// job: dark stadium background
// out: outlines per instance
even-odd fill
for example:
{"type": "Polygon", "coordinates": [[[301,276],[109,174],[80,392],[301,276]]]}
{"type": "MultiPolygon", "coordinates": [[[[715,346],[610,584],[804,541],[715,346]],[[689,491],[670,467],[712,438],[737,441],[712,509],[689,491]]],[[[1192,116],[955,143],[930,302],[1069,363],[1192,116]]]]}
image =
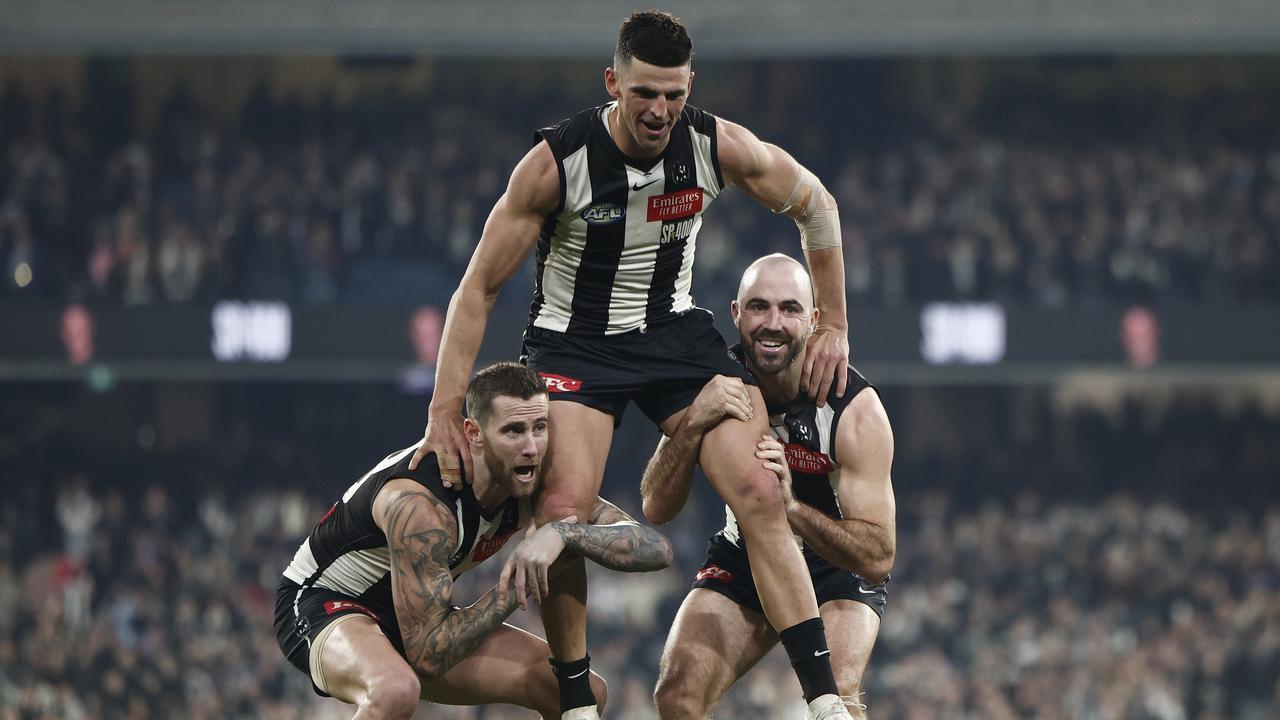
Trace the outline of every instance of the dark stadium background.
{"type": "MultiPolygon", "coordinates": [[[[880,388],[895,429],[899,548],[887,613],[864,686],[873,718],[1261,720],[1280,716],[1280,54],[1280,10],[1256,3],[977,3],[968,8],[922,0],[891,5],[801,3],[785,13],[761,2],[671,8],[689,22],[696,51],[693,102],[782,145],[822,176],[842,205],[853,362],[880,388]]],[[[422,430],[443,312],[489,209],[535,129],[604,99],[600,78],[624,6],[430,2],[209,4],[56,0],[0,10],[0,720],[103,718],[342,718],[349,709],[316,696],[280,656],[269,626],[273,584],[303,535],[338,493],[386,453],[416,441],[422,430]]],[[[702,485],[679,520],[665,529],[678,549],[674,568],[654,575],[594,574],[591,586],[591,654],[611,686],[610,719],[654,718],[650,697],[664,634],[723,510],[702,485]]],[[[726,305],[747,262],[768,251],[798,252],[794,227],[729,192],[706,217],[693,293],[729,334],[726,305]]],[[[799,718],[798,687],[775,653],[728,695],[719,717],[799,718]]],[[[616,438],[602,493],[638,516],[637,478],[658,436],[633,408],[616,438]]],[[[532,279],[526,266],[495,307],[481,361],[516,357],[532,279]]],[[[417,717],[525,718],[511,709],[423,708],[417,717]]],[[[496,563],[459,583],[458,601],[474,599],[496,575],[496,563]]],[[[517,613],[512,621],[539,633],[535,613],[517,613]]]]}

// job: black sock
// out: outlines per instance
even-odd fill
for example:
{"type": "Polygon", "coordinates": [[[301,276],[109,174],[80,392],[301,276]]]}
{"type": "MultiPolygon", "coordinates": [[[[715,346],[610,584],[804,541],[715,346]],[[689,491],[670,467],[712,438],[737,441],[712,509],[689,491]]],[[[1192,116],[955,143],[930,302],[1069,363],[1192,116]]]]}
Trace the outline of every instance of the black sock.
{"type": "Polygon", "coordinates": [[[562,713],[571,709],[586,706],[595,706],[597,702],[590,685],[590,655],[579,660],[568,662],[560,662],[553,658],[548,658],[559,685],[560,693],[560,707],[562,713]]]}
{"type": "Polygon", "coordinates": [[[824,627],[821,618],[813,618],[780,631],[779,637],[786,650],[793,668],[801,685],[806,702],[810,702],[817,697],[827,694],[838,694],[830,661],[829,651],[826,642],[824,627]]]}

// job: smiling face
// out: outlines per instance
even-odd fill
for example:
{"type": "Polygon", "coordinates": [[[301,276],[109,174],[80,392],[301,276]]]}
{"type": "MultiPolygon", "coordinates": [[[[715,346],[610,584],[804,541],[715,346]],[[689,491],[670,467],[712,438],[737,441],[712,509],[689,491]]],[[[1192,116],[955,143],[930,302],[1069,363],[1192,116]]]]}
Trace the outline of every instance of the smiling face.
{"type": "Polygon", "coordinates": [[[536,490],[540,477],[541,464],[547,450],[549,422],[549,402],[546,394],[538,394],[526,399],[502,395],[493,397],[491,408],[482,426],[469,418],[464,425],[473,448],[481,452],[481,459],[488,474],[488,485],[498,488],[503,494],[515,497],[529,497],[536,490]]]}
{"type": "Polygon", "coordinates": [[[816,317],[808,274],[800,264],[787,256],[768,256],[752,264],[744,274],[738,296],[731,308],[733,318],[740,332],[740,338],[749,370],[760,376],[775,376],[791,371],[798,383],[800,364],[794,362],[803,351],[816,317]]]}
{"type": "Polygon", "coordinates": [[[655,158],[665,150],[673,127],[680,117],[691,89],[693,73],[688,63],[673,67],[663,67],[645,62],[636,58],[630,58],[605,71],[606,90],[618,101],[617,110],[611,117],[610,133],[622,153],[635,158],[655,158]]]}

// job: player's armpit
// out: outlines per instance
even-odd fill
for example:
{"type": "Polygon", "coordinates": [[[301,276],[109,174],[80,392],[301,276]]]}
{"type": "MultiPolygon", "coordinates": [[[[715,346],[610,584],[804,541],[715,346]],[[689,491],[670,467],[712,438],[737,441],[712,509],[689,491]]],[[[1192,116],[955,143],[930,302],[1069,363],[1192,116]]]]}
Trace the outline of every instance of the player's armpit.
{"type": "Polygon", "coordinates": [[[393,600],[408,661],[418,674],[428,679],[438,678],[477,647],[513,611],[514,603],[491,591],[470,607],[456,611],[452,610],[452,577],[447,563],[457,538],[456,522],[446,506],[415,481],[396,479],[387,483],[374,500],[374,519],[387,537],[390,559],[393,600]]]}

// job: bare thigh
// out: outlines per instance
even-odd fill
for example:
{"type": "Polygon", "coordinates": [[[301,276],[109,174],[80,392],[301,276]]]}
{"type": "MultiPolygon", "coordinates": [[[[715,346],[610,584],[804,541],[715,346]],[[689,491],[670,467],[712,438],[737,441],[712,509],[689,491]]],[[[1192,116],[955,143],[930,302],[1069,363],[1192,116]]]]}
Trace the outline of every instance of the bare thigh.
{"type": "Polygon", "coordinates": [[[370,689],[387,677],[413,676],[414,672],[405,659],[397,652],[375,621],[366,616],[353,614],[340,617],[322,642],[311,647],[313,675],[318,686],[336,699],[353,704],[362,704],[367,700],[370,689]]]}
{"type": "Polygon", "coordinates": [[[557,521],[569,515],[578,514],[581,522],[585,522],[598,494],[613,435],[613,418],[606,413],[573,401],[555,401],[550,403],[550,435],[542,490],[539,497],[539,522],[557,521]]]}
{"type": "MultiPolygon", "coordinates": [[[[498,628],[473,652],[462,659],[440,679],[422,683],[422,699],[443,704],[460,705],[510,704],[530,708],[549,718],[559,718],[559,688],[548,661],[549,649],[545,640],[508,624],[498,628]]],[[[593,672],[592,685],[598,701],[604,699],[604,681],[593,672]]]]}
{"type": "Polygon", "coordinates": [[[735,682],[749,671],[777,642],[777,637],[763,614],[745,608],[719,593],[696,587],[687,596],[679,609],[666,643],[660,665],[659,696],[665,691],[681,696],[685,702],[699,709],[695,714],[705,718],[735,682]]]}
{"type": "Polygon", "coordinates": [[[864,604],[853,600],[835,600],[822,604],[820,611],[831,653],[830,658],[837,685],[841,695],[852,696],[861,692],[862,680],[875,643],[880,625],[880,618],[871,608],[864,604]]]}

